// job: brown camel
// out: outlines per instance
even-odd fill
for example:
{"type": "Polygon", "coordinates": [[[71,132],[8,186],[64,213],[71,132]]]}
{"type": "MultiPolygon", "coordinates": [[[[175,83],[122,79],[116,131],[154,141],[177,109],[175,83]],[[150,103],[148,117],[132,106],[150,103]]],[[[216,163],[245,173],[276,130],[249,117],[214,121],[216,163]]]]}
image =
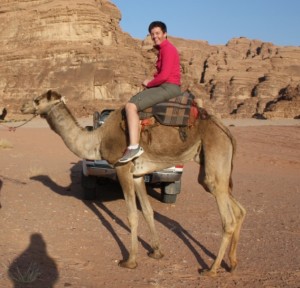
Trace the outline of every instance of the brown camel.
{"type": "Polygon", "coordinates": [[[138,265],[136,261],[138,246],[137,230],[138,222],[138,215],[136,199],[136,194],[139,199],[143,214],[151,232],[151,245],[153,250],[148,256],[158,259],[163,257],[158,236],[154,222],[153,210],[147,196],[143,175],[150,172],[186,162],[194,159],[200,166],[198,181],[203,187],[215,197],[221,218],[222,224],[222,238],[218,254],[210,269],[202,273],[215,276],[229,244],[229,257],[231,272],[237,267],[237,259],[236,252],[241,228],[246,212],[236,199],[231,195],[232,184],[231,180],[235,147],[235,141],[229,130],[218,120],[212,116],[205,120],[199,120],[187,130],[187,137],[186,141],[181,140],[177,128],[160,125],[151,128],[151,141],[142,134],[140,143],[145,152],[138,159],[122,165],[117,163],[127,145],[127,137],[121,124],[122,120],[122,109],[112,112],[103,125],[94,131],[87,131],[79,125],[65,104],[64,99],[61,95],[53,91],[49,91],[24,104],[21,110],[24,114],[35,114],[44,117],[53,131],[60,135],[68,148],[80,158],[93,159],[104,159],[114,165],[123,191],[128,211],[128,219],[131,230],[131,246],[128,259],[121,260],[118,265],[128,268],[134,268],[138,265]]]}

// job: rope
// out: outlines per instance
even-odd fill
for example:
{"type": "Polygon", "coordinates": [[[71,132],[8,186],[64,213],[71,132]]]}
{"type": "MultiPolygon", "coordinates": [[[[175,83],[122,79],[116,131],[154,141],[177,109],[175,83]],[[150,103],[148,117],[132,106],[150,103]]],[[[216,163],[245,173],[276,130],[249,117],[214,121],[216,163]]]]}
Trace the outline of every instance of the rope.
{"type": "Polygon", "coordinates": [[[27,120],[23,123],[17,126],[8,126],[1,123],[0,124],[1,126],[7,128],[9,132],[10,131],[11,131],[15,132],[17,128],[24,126],[26,124],[35,118],[37,115],[33,115],[30,119],[27,120]]]}

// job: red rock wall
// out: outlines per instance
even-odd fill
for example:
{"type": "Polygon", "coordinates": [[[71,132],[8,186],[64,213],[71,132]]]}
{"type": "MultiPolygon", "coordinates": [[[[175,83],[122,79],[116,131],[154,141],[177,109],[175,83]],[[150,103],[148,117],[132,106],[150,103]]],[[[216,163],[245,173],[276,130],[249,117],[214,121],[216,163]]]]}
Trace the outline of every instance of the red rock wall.
{"type": "MultiPolygon", "coordinates": [[[[121,14],[117,7],[107,0],[61,0],[51,1],[47,0],[25,1],[2,0],[0,6],[0,106],[7,107],[13,113],[17,113],[22,100],[39,94],[48,89],[54,89],[65,95],[77,115],[90,114],[95,107],[120,106],[132,95],[141,90],[140,82],[154,71],[155,54],[149,37],[142,41],[135,39],[122,31],[119,25],[121,14]]],[[[198,41],[169,37],[179,50],[181,58],[183,89],[189,88],[197,97],[202,98],[208,110],[221,117],[252,117],[256,115],[268,117],[296,117],[300,115],[299,96],[291,97],[289,101],[282,98],[282,91],[296,91],[300,81],[300,47],[279,47],[269,43],[243,38],[231,39],[226,45],[212,46],[205,41],[198,41]]]]}

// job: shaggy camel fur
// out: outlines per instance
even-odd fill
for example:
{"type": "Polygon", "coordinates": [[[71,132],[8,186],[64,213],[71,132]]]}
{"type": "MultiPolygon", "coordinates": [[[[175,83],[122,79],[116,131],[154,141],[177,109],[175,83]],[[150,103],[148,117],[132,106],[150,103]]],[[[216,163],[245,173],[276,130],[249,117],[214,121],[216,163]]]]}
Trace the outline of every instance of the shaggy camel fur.
{"type": "Polygon", "coordinates": [[[215,276],[229,244],[229,259],[232,271],[236,268],[237,264],[236,252],[241,228],[246,212],[231,193],[232,184],[231,179],[235,146],[235,141],[230,132],[222,123],[212,116],[205,120],[197,120],[195,124],[187,130],[187,138],[184,142],[179,138],[178,128],[159,125],[151,128],[151,141],[142,134],[140,143],[145,152],[137,159],[125,164],[117,163],[128,143],[127,135],[122,128],[122,109],[112,112],[103,125],[94,131],[87,131],[80,127],[66,106],[61,95],[56,92],[49,91],[24,104],[21,110],[24,114],[33,114],[40,115],[46,119],[52,130],[61,136],[67,147],[80,158],[93,159],[104,159],[114,165],[123,191],[128,211],[128,219],[131,230],[131,246],[128,259],[121,260],[118,265],[128,268],[134,268],[138,265],[136,261],[138,246],[138,237],[137,233],[138,219],[138,213],[136,199],[136,194],[139,199],[143,214],[151,232],[152,251],[148,256],[158,259],[163,257],[160,246],[158,234],[154,222],[153,210],[147,196],[143,175],[150,172],[186,162],[194,159],[200,166],[198,181],[206,190],[215,196],[222,222],[222,238],[218,254],[210,269],[202,273],[215,276]]]}

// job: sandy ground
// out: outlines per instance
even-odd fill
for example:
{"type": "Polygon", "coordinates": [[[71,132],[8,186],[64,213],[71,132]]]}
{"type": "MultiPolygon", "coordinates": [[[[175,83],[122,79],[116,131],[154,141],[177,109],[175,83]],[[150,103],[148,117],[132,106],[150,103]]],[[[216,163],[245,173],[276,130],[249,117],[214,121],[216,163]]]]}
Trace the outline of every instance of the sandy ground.
{"type": "MultiPolygon", "coordinates": [[[[29,124],[12,132],[0,126],[0,198],[2,205],[0,212],[0,287],[89,287],[118,287],[125,288],[168,287],[300,287],[300,219],[299,215],[300,193],[300,120],[224,120],[238,141],[238,146],[234,170],[234,194],[247,210],[247,215],[242,231],[238,250],[239,266],[234,275],[226,271],[228,261],[226,257],[216,278],[202,277],[197,270],[210,266],[214,259],[220,243],[221,225],[215,201],[197,182],[198,167],[193,163],[188,163],[184,169],[182,190],[175,205],[160,203],[154,190],[149,198],[155,211],[155,218],[165,256],[162,260],[153,260],[146,255],[149,249],[149,234],[144,219],[140,216],[138,268],[134,270],[122,269],[116,263],[128,254],[129,234],[125,204],[118,186],[110,185],[99,187],[99,197],[95,202],[83,201],[80,183],[81,161],[66,148],[60,138],[48,128],[44,120],[36,119],[29,124]],[[9,275],[16,275],[17,268],[23,273],[38,266],[40,274],[37,280],[28,285],[21,285],[9,275]]],[[[90,119],[83,119],[82,124],[92,123],[90,119]]]]}

